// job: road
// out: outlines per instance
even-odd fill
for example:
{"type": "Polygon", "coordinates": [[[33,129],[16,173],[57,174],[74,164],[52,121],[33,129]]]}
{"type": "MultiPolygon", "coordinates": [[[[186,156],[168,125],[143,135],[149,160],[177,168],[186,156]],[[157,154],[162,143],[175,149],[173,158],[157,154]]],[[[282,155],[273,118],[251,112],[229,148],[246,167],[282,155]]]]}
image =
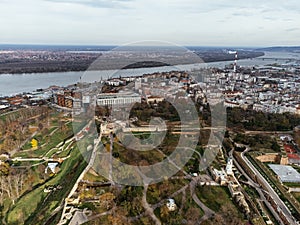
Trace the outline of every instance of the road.
{"type": "Polygon", "coordinates": [[[112,186],[116,184],[115,183],[113,180],[113,155],[112,157],[113,151],[113,143],[114,141],[113,134],[111,134],[109,135],[110,139],[110,144],[109,159],[109,176],[108,178],[112,185],[112,186]]]}
{"type": "Polygon", "coordinates": [[[64,161],[65,160],[71,156],[67,156],[65,157],[57,159],[59,158],[50,158],[46,157],[40,158],[22,158],[20,157],[12,158],[12,161],[17,161],[22,162],[33,161],[31,162],[36,161],[55,161],[53,162],[60,160],[64,161]]]}
{"type": "MultiPolygon", "coordinates": [[[[62,215],[59,223],[57,224],[61,225],[66,223],[64,222],[66,222],[64,218],[66,213],[67,203],[67,199],[71,198],[77,189],[79,184],[81,180],[83,180],[84,175],[86,174],[93,165],[95,160],[98,146],[101,140],[101,132],[97,140],[97,141],[94,146],[90,159],[87,166],[86,167],[82,172],[78,178],[76,182],[71,190],[69,194],[65,200],[65,202],[62,215]]],[[[90,126],[91,123],[90,123],[82,129],[83,131],[86,127],[90,126]]]]}
{"type": "Polygon", "coordinates": [[[278,134],[291,134],[294,132],[292,131],[245,131],[245,134],[251,135],[262,134],[275,134],[273,135],[278,134]]]}
{"type": "Polygon", "coordinates": [[[269,194],[277,204],[280,209],[282,213],[286,218],[291,225],[297,225],[297,224],[294,217],[293,217],[291,213],[287,207],[274,190],[270,185],[260,173],[245,156],[245,152],[246,153],[251,150],[249,149],[251,148],[247,147],[244,152],[242,152],[241,156],[242,158],[250,169],[255,173],[257,177],[264,185],[266,187],[269,194]]]}
{"type": "Polygon", "coordinates": [[[253,181],[239,164],[235,158],[233,158],[233,160],[234,164],[239,171],[245,176],[248,181],[247,184],[248,184],[254,188],[255,188],[259,195],[261,200],[263,201],[270,211],[277,221],[282,225],[284,224],[279,215],[278,214],[267,200],[265,197],[261,188],[257,183],[253,181]]]}

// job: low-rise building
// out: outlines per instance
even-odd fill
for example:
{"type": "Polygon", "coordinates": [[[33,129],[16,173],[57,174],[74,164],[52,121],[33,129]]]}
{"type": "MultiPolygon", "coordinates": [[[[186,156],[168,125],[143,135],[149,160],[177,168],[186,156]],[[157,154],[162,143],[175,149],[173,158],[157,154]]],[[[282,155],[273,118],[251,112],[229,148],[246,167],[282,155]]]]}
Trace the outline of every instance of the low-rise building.
{"type": "Polygon", "coordinates": [[[168,201],[166,205],[169,211],[175,211],[177,207],[175,203],[175,200],[173,199],[168,199],[168,201]]]}
{"type": "Polygon", "coordinates": [[[118,106],[124,105],[137,103],[141,103],[141,97],[139,94],[133,93],[107,93],[103,94],[99,94],[97,97],[97,105],[102,106],[109,106],[120,105],[118,106]]]}
{"type": "Polygon", "coordinates": [[[220,183],[220,185],[226,185],[227,183],[227,175],[226,173],[223,169],[219,170],[218,170],[214,168],[211,170],[212,174],[213,177],[216,182],[220,183]]]}

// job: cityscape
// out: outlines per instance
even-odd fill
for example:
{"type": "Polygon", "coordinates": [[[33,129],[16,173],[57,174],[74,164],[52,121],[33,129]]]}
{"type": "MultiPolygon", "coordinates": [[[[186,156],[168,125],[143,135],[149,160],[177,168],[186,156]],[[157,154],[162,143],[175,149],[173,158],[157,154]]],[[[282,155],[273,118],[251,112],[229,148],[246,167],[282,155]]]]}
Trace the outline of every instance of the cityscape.
{"type": "Polygon", "coordinates": [[[280,2],[276,0],[245,2],[214,1],[208,2],[192,0],[187,1],[127,0],[102,1],[60,0],[26,1],[13,0],[0,2],[1,31],[0,42],[0,224],[7,225],[99,225],[247,225],[300,225],[300,45],[298,39],[299,3],[294,1],[280,2]]]}

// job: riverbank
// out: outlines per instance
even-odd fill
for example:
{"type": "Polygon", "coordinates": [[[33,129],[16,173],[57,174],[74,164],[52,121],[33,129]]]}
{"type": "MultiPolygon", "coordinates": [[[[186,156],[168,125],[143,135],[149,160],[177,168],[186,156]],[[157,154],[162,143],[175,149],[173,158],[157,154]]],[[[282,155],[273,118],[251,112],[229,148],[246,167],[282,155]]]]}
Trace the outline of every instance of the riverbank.
{"type": "MultiPolygon", "coordinates": [[[[109,77],[132,76],[140,76],[144,74],[148,74],[157,72],[180,71],[188,71],[194,69],[209,67],[224,68],[225,66],[233,63],[233,61],[220,61],[216,62],[196,64],[156,67],[142,68],[118,70],[84,71],[62,72],[40,73],[8,74],[4,74],[0,75],[0,97],[6,96],[10,96],[25,92],[31,92],[38,89],[45,89],[53,85],[64,87],[79,82],[81,77],[82,81],[91,82],[103,80],[109,77]]],[[[281,52],[265,52],[265,55],[261,57],[246,59],[238,59],[238,66],[247,67],[253,67],[269,65],[274,63],[278,64],[295,63],[300,59],[300,54],[281,52]]]]}
{"type": "MultiPolygon", "coordinates": [[[[85,53],[67,53],[63,52],[55,54],[54,60],[52,56],[54,53],[50,52],[46,54],[44,52],[40,53],[36,53],[27,57],[28,52],[20,52],[22,53],[16,60],[14,55],[10,56],[10,53],[6,56],[1,55],[0,60],[0,74],[13,74],[36,73],[64,72],[83,71],[90,69],[90,66],[93,65],[93,70],[99,70],[130,69],[157,67],[182,64],[192,64],[196,62],[188,60],[182,62],[182,57],[178,58],[174,56],[170,59],[168,59],[168,64],[162,62],[162,58],[165,58],[160,53],[149,61],[149,57],[144,56],[145,53],[138,53],[133,57],[134,61],[140,60],[138,62],[124,66],[122,61],[119,65],[119,60],[112,60],[110,57],[106,58],[99,58],[103,54],[85,53]],[[99,67],[93,63],[99,59],[104,60],[99,67]]],[[[194,53],[199,57],[198,62],[211,63],[209,62],[231,61],[235,59],[235,56],[221,50],[211,50],[204,52],[195,51],[194,53]]],[[[259,57],[264,55],[264,52],[252,51],[239,51],[238,59],[246,59],[259,57]]],[[[127,59],[126,53],[122,58],[127,59]]]]}

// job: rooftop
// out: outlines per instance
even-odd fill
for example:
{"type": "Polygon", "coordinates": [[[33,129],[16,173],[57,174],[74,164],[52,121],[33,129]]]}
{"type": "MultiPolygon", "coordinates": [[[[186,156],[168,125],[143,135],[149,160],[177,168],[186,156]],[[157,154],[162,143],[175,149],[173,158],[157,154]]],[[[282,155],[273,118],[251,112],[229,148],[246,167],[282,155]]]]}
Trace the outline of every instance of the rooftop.
{"type": "Polygon", "coordinates": [[[281,165],[273,164],[269,164],[269,166],[278,176],[282,183],[283,182],[300,183],[300,175],[297,170],[290,166],[281,165]]]}

